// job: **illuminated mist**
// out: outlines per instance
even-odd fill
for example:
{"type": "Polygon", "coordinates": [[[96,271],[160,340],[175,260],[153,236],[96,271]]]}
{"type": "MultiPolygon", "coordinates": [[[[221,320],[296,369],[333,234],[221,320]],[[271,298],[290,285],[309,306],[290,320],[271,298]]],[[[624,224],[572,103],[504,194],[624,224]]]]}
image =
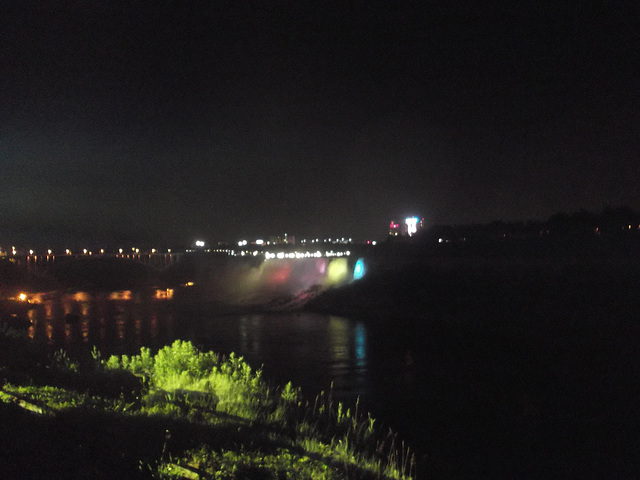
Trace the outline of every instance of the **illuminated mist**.
{"type": "MultiPolygon", "coordinates": [[[[258,264],[254,262],[238,260],[211,264],[197,274],[196,283],[203,300],[216,301],[234,305],[256,305],[289,301],[303,301],[328,288],[338,287],[362,276],[354,275],[354,267],[348,258],[338,258],[269,259],[258,264]]],[[[357,268],[359,273],[363,268],[361,262],[357,268]]]]}

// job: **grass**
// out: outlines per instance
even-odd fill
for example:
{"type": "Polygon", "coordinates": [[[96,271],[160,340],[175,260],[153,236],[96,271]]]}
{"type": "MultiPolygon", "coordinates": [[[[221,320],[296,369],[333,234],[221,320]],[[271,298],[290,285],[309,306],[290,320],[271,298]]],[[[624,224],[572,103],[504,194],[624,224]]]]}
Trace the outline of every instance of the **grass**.
{"type": "Polygon", "coordinates": [[[143,347],[136,356],[112,356],[104,361],[95,349],[90,361],[79,365],[62,350],[49,354],[38,350],[14,332],[5,329],[0,335],[0,347],[5,353],[0,364],[0,421],[6,437],[13,439],[0,448],[7,478],[37,478],[41,476],[120,478],[312,479],[401,479],[416,478],[414,455],[393,433],[380,430],[370,414],[361,412],[358,403],[352,408],[333,402],[331,390],[323,392],[311,403],[291,383],[275,388],[240,357],[231,354],[227,359],[212,352],[200,352],[189,342],[178,340],[154,353],[143,347]]]}

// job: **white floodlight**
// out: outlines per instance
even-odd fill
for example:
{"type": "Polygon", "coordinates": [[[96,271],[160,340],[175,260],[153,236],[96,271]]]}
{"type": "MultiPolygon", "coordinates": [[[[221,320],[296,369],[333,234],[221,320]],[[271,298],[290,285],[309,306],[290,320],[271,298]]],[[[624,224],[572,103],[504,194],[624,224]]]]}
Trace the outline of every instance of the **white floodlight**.
{"type": "Polygon", "coordinates": [[[410,217],[405,219],[405,222],[407,226],[407,232],[409,236],[417,232],[417,228],[418,218],[416,217],[410,217]]]}

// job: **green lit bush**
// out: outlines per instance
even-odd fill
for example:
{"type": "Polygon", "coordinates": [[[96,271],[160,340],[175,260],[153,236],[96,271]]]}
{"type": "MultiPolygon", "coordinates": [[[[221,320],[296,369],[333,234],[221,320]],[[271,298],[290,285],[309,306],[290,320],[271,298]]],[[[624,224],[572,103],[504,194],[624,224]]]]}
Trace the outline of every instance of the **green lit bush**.
{"type": "Polygon", "coordinates": [[[380,436],[374,427],[374,421],[370,414],[364,415],[358,411],[358,402],[352,412],[341,403],[333,404],[331,391],[319,395],[313,405],[304,400],[299,389],[288,383],[282,388],[272,389],[262,378],[262,370],[254,370],[241,358],[231,353],[227,359],[211,352],[201,352],[189,342],[177,340],[170,346],[166,346],[153,355],[144,347],[138,356],[112,356],[103,364],[107,370],[126,370],[144,379],[147,389],[143,411],[147,414],[158,414],[203,422],[219,423],[221,418],[211,417],[211,412],[227,414],[267,426],[275,437],[306,453],[295,455],[283,450],[276,455],[256,452],[213,452],[206,450],[192,452],[178,464],[174,462],[164,462],[158,471],[161,478],[180,478],[182,469],[194,464],[205,466],[206,476],[217,478],[243,478],[244,473],[253,472],[260,478],[280,478],[282,472],[303,468],[303,476],[286,478],[352,478],[355,471],[358,478],[412,478],[415,466],[413,454],[403,445],[397,445],[395,435],[380,436]],[[307,455],[317,458],[312,462],[307,455]]]}
{"type": "MultiPolygon", "coordinates": [[[[139,459],[139,467],[154,478],[180,478],[255,479],[407,479],[415,477],[414,455],[391,434],[381,436],[370,415],[359,412],[359,402],[353,410],[332,401],[332,392],[321,393],[312,404],[304,399],[299,388],[287,383],[284,387],[274,388],[263,379],[261,370],[253,370],[242,358],[232,354],[226,358],[211,352],[201,352],[189,342],[179,340],[153,354],[148,348],[142,348],[139,355],[112,356],[105,361],[95,348],[91,365],[77,364],[62,350],[56,351],[31,372],[17,371],[16,367],[26,362],[0,362],[4,383],[0,389],[0,405],[11,404],[39,415],[54,417],[65,426],[60,431],[76,432],[70,425],[87,424],[87,429],[74,433],[67,440],[72,446],[78,441],[97,445],[100,439],[92,433],[108,423],[116,434],[144,432],[144,442],[126,445],[127,454],[139,459]]],[[[29,349],[15,338],[0,336],[11,358],[34,358],[26,354],[29,349]]],[[[101,443],[95,450],[107,460],[101,443]]]]}
{"type": "Polygon", "coordinates": [[[139,356],[112,356],[103,364],[107,370],[125,369],[144,379],[148,386],[150,403],[155,403],[163,398],[171,403],[189,405],[193,407],[210,407],[215,404],[216,411],[240,416],[252,420],[264,415],[270,404],[268,390],[260,370],[255,371],[239,357],[231,353],[228,360],[212,352],[201,352],[188,341],[177,340],[171,345],[163,348],[153,357],[148,348],[142,348],[139,356]]]}

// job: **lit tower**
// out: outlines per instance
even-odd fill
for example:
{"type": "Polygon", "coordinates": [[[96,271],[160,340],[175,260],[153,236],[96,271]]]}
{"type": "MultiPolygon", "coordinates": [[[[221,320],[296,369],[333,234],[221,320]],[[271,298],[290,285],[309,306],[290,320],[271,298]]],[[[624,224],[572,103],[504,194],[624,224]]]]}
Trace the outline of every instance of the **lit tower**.
{"type": "Polygon", "coordinates": [[[417,232],[417,226],[419,221],[418,217],[409,217],[405,219],[405,223],[407,227],[407,233],[410,237],[411,236],[417,232]]]}

